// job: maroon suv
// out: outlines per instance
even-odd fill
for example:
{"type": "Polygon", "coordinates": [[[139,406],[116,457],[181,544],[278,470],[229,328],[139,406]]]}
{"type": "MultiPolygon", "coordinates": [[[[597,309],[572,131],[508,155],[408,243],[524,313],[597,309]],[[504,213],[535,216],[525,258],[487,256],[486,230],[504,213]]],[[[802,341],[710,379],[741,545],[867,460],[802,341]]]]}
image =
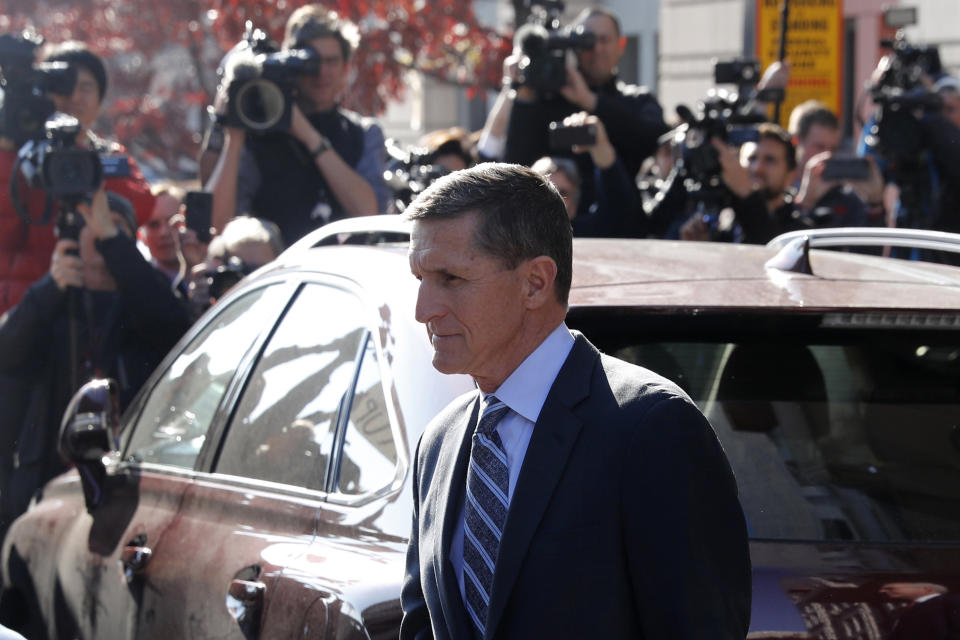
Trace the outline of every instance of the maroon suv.
{"type": "MultiPolygon", "coordinates": [[[[417,283],[408,271],[403,221],[393,218],[341,222],[313,234],[237,287],[207,314],[169,355],[122,418],[116,415],[110,383],[95,381],[78,394],[65,417],[61,447],[77,468],[52,481],[11,529],[3,547],[3,621],[31,638],[394,638],[400,622],[399,595],[411,515],[410,460],[423,426],[451,399],[474,388],[469,377],[440,375],[433,368],[425,330],[413,320],[417,283]]],[[[678,382],[708,416],[736,473],[751,536],[754,585],[750,638],[901,638],[912,624],[955,625],[960,591],[960,269],[835,251],[806,251],[799,240],[773,263],[774,248],[720,244],[595,240],[577,241],[568,323],[608,353],[644,365],[678,382]]]]}

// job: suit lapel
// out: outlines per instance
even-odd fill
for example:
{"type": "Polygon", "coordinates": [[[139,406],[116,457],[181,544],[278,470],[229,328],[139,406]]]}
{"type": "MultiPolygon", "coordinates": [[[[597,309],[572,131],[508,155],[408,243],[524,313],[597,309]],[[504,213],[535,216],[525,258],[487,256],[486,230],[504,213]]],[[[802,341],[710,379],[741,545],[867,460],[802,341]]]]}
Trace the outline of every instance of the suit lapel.
{"type": "Polygon", "coordinates": [[[434,555],[437,574],[440,578],[441,602],[451,638],[470,637],[471,630],[462,598],[456,573],[450,560],[452,540],[463,502],[472,438],[471,426],[476,423],[479,404],[479,392],[476,397],[449,427],[449,437],[445,437],[435,477],[444,479],[438,495],[438,512],[442,513],[441,534],[437,542],[439,548],[434,555]]]}
{"type": "Polygon", "coordinates": [[[534,428],[511,502],[496,565],[486,628],[488,638],[492,636],[501,617],[534,533],[548,505],[582,427],[582,422],[571,410],[588,395],[591,375],[599,353],[581,334],[575,334],[576,342],[550,390],[534,428]]]}

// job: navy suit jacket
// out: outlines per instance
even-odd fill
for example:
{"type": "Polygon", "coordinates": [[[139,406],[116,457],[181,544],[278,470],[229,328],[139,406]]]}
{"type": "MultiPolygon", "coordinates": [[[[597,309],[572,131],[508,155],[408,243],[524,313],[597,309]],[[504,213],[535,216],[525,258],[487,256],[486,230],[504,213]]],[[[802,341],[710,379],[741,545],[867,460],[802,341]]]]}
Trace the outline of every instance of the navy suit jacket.
{"type": "MultiPolygon", "coordinates": [[[[551,388],[533,431],[509,509],[495,570],[486,634],[486,638],[744,638],[749,625],[751,578],[746,529],[733,475],[715,433],[699,410],[676,385],[650,371],[599,353],[581,334],[551,388]]],[[[472,432],[479,406],[478,394],[466,394],[452,403],[431,422],[420,440],[414,462],[414,514],[402,598],[401,638],[469,639],[473,634],[449,557],[454,528],[463,503],[472,432]]]]}
{"type": "Polygon", "coordinates": [[[915,604],[903,610],[890,636],[891,640],[960,640],[960,594],[944,594],[920,603],[915,604]]]}

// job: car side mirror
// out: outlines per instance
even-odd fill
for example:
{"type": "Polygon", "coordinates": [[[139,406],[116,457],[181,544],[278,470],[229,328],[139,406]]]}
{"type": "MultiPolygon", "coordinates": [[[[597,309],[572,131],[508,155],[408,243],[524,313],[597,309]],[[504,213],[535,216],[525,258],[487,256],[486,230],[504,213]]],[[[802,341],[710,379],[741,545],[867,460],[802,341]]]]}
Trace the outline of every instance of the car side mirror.
{"type": "Polygon", "coordinates": [[[65,412],[61,426],[59,448],[61,455],[78,468],[85,496],[88,511],[92,511],[103,499],[105,480],[111,459],[119,456],[120,411],[119,406],[119,390],[117,382],[111,379],[94,379],[81,387],[72,398],[65,412]]]}

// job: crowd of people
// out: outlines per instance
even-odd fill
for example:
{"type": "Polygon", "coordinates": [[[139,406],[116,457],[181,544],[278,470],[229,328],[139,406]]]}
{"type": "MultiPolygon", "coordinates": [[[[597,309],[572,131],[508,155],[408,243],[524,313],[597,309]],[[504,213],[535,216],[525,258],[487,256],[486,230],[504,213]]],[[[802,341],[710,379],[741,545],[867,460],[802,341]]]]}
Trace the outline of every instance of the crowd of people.
{"type": "MultiPolygon", "coordinates": [[[[202,147],[198,185],[212,196],[208,230],[189,226],[186,191],[173,184],[148,184],[132,156],[93,132],[109,83],[103,62],[80,43],[68,43],[47,49],[44,60],[65,62],[78,72],[73,93],[52,96],[58,110],[73,116],[81,123],[75,146],[125,160],[125,170],[104,180],[101,189],[75,207],[83,226],[77,239],[57,238],[54,221],[29,225],[13,208],[9,188],[17,182],[28,211],[44,209],[46,194],[25,184],[15,170],[18,149],[11,139],[0,138],[0,449],[0,495],[0,531],[25,508],[33,492],[65,467],[55,447],[60,417],[78,383],[97,375],[117,378],[126,403],[173,344],[228,287],[316,227],[344,217],[401,211],[405,203],[385,177],[390,174],[388,147],[378,122],[340,107],[356,45],[355,29],[318,4],[299,8],[288,19],[281,51],[307,53],[311,71],[294,76],[286,126],[261,133],[231,117],[240,87],[251,80],[251,68],[227,54],[213,111],[215,116],[202,147]]],[[[792,112],[788,131],[770,121],[754,126],[754,139],[736,147],[719,136],[707,140],[716,159],[719,194],[691,189],[688,163],[654,94],[619,80],[616,71],[626,43],[617,16],[604,8],[585,9],[570,25],[593,35],[590,47],[572,50],[560,89],[548,93],[524,81],[525,55],[520,46],[504,62],[504,82],[481,133],[453,130],[431,133],[417,162],[432,167],[425,179],[489,160],[526,165],[551,181],[562,196],[575,236],[656,238],[762,243],[785,231],[830,226],[907,226],[960,232],[960,85],[948,75],[924,79],[943,107],[916,114],[923,135],[925,180],[920,206],[906,206],[888,159],[860,143],[870,173],[856,180],[832,180],[824,171],[841,146],[841,122],[823,103],[803,103],[792,112]],[[588,137],[559,147],[551,136],[557,128],[589,132],[588,137]]],[[[761,82],[786,87],[788,67],[779,65],[761,82]]]]}

